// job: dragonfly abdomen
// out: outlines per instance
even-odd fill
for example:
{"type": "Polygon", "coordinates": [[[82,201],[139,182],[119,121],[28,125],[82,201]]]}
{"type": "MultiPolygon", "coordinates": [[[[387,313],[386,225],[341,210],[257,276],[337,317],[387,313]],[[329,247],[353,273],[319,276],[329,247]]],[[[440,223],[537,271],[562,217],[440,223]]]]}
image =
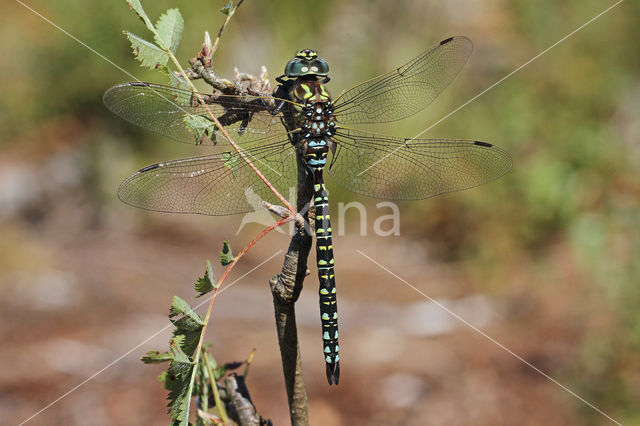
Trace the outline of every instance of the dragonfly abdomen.
{"type": "Polygon", "coordinates": [[[326,373],[329,384],[338,384],[339,376],[338,318],[332,240],[332,233],[328,203],[328,198],[325,186],[320,178],[320,183],[314,184],[314,201],[316,216],[315,220],[316,228],[316,251],[319,282],[319,300],[322,328],[323,349],[326,363],[326,373]]]}
{"type": "Polygon", "coordinates": [[[329,384],[338,384],[339,376],[338,316],[337,309],[332,238],[332,231],[329,211],[328,196],[323,179],[323,170],[326,164],[331,139],[324,134],[324,138],[303,140],[303,158],[309,170],[314,176],[314,188],[313,198],[315,209],[316,253],[319,282],[319,301],[322,329],[323,348],[326,365],[326,373],[329,384]]]}

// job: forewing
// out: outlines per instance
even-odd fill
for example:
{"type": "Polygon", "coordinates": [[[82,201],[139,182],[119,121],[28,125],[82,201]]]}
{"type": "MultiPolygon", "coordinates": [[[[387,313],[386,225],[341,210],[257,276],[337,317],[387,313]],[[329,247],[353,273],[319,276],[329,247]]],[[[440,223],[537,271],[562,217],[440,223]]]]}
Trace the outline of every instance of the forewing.
{"type": "MultiPolygon", "coordinates": [[[[218,216],[252,211],[262,209],[261,200],[278,203],[274,195],[235,151],[160,163],[146,167],[128,178],[121,185],[118,192],[119,198],[126,203],[138,207],[155,211],[178,213],[191,213],[218,216]]],[[[295,188],[297,173],[295,151],[287,140],[243,151],[272,184],[287,198],[290,186],[295,188]]]]}
{"type": "Polygon", "coordinates": [[[373,197],[394,200],[405,200],[422,199],[445,193],[471,188],[498,178],[509,171],[512,164],[510,156],[503,150],[491,144],[477,141],[446,139],[406,139],[379,135],[357,130],[340,128],[335,135],[336,150],[328,174],[342,186],[354,192],[373,197]]]}
{"type": "Polygon", "coordinates": [[[472,42],[467,37],[452,37],[441,42],[436,46],[428,50],[406,64],[392,71],[366,81],[346,91],[335,100],[335,112],[337,121],[343,124],[358,124],[388,122],[403,119],[420,111],[428,105],[449,85],[465,64],[472,51],[472,42]]]}
{"type": "Polygon", "coordinates": [[[166,86],[147,83],[132,82],[114,86],[105,93],[103,99],[108,109],[125,120],[151,131],[184,143],[209,145],[220,144],[228,144],[225,138],[210,119],[209,111],[219,119],[234,141],[241,144],[247,141],[254,141],[269,137],[286,135],[286,130],[281,122],[280,114],[270,114],[281,100],[269,97],[214,95],[204,95],[206,105],[200,104],[192,92],[166,86]],[[193,131],[194,127],[209,131],[205,136],[193,131]],[[250,118],[244,123],[241,119],[245,117],[250,118]],[[191,127],[187,127],[187,121],[191,121],[191,127]],[[235,118],[236,122],[228,122],[235,118]]]}

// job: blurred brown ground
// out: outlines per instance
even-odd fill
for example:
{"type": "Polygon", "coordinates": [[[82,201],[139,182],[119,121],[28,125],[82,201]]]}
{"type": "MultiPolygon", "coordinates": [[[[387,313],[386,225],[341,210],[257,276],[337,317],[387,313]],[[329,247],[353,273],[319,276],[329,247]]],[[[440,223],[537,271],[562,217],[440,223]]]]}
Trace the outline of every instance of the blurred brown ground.
{"type": "MultiPolygon", "coordinates": [[[[428,136],[459,137],[490,141],[511,152],[515,169],[502,179],[482,187],[421,202],[401,203],[401,237],[375,237],[371,223],[382,212],[371,202],[331,186],[335,203],[354,199],[368,204],[367,236],[358,235],[359,223],[348,215],[345,236],[335,237],[340,316],[342,375],[339,387],[327,387],[322,359],[315,275],[308,277],[297,311],[312,425],[597,425],[611,422],[356,252],[373,258],[623,424],[640,424],[640,313],[640,216],[639,139],[640,70],[636,3],[626,2],[429,132],[428,136]]],[[[235,235],[243,216],[219,218],[179,216],[139,211],[119,203],[115,195],[120,180],[150,162],[202,153],[140,131],[110,115],[101,105],[101,95],[111,84],[131,80],[17,4],[0,4],[0,69],[5,76],[0,99],[0,311],[0,423],[19,424],[76,386],[83,384],[26,424],[31,425],[124,425],[167,424],[165,392],[156,378],[162,368],[143,365],[138,358],[149,349],[165,349],[169,338],[167,312],[173,294],[192,301],[191,284],[204,270],[204,259],[216,260],[224,237],[238,250],[262,228],[251,224],[235,235]]],[[[459,77],[426,114],[376,130],[411,137],[613,3],[590,1],[520,3],[495,0],[481,3],[459,0],[443,4],[418,0],[395,2],[337,1],[302,7],[294,1],[244,3],[224,37],[218,60],[220,74],[231,75],[233,65],[250,72],[266,63],[273,78],[295,49],[317,47],[332,67],[334,94],[365,78],[390,69],[449,35],[467,34],[477,49],[459,77]]],[[[259,412],[279,425],[288,421],[268,280],[279,271],[289,238],[275,232],[250,251],[230,277],[229,283],[275,256],[219,295],[208,335],[218,362],[241,360],[258,348],[248,383],[259,412]]],[[[119,32],[124,29],[147,36],[124,2],[91,5],[61,0],[29,4],[140,78],[162,83],[157,75],[137,69],[119,32]]],[[[154,18],[167,7],[180,7],[188,24],[179,54],[186,59],[199,47],[204,28],[215,33],[219,25],[218,5],[162,1],[144,6],[154,18]]]]}

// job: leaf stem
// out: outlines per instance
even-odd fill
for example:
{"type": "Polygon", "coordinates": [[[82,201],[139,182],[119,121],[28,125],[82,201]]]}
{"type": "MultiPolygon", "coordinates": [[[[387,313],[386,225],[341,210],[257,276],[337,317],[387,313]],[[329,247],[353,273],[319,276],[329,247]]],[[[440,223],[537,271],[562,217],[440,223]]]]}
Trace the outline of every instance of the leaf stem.
{"type": "Polygon", "coordinates": [[[254,357],[256,352],[256,348],[254,348],[251,352],[246,362],[243,374],[243,375],[246,382],[248,374],[249,373],[249,369],[254,357]]]}
{"type": "Polygon", "coordinates": [[[219,394],[215,377],[208,358],[203,347],[201,350],[203,359],[204,359],[208,374],[209,374],[210,382],[214,398],[215,403],[221,418],[225,425],[230,423],[224,405],[221,400],[219,394]]]}
{"type": "Polygon", "coordinates": [[[216,39],[213,45],[212,49],[211,56],[216,52],[221,36],[223,32],[231,18],[235,13],[235,12],[238,8],[243,2],[245,0],[239,0],[237,4],[231,9],[226,18],[223,24],[220,28],[216,39]]]}

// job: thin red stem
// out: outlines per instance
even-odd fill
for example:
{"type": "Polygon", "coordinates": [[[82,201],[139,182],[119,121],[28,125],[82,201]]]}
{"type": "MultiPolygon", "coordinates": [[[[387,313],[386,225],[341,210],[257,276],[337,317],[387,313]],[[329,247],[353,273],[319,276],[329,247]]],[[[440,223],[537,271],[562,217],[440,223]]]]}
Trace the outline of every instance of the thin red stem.
{"type": "Polygon", "coordinates": [[[277,190],[241,150],[239,146],[235,143],[227,132],[210,110],[207,104],[205,104],[199,93],[195,92],[199,99],[205,107],[210,116],[218,128],[236,151],[254,172],[267,186],[270,190],[284,205],[291,213],[293,215],[295,215],[296,211],[286,198],[281,195],[277,190]]]}
{"type": "Polygon", "coordinates": [[[200,353],[206,329],[212,310],[214,301],[219,289],[231,270],[245,253],[262,238],[274,229],[294,219],[294,216],[288,216],[273,224],[266,228],[235,256],[231,264],[228,266],[213,292],[205,318],[198,345],[195,355],[194,364],[198,365],[200,353]]]}

